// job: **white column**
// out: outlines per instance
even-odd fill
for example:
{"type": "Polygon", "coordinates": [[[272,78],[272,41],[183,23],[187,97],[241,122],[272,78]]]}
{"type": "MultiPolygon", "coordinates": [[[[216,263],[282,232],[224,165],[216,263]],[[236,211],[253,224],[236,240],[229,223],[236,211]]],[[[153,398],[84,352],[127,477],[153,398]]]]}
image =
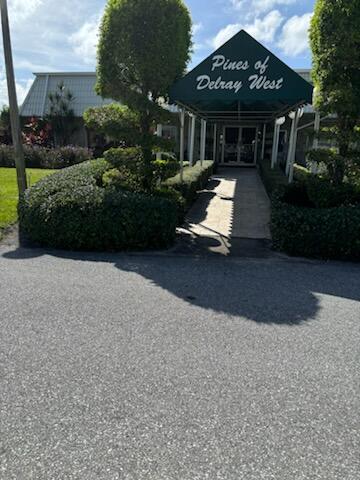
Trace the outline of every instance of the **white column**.
{"type": "Polygon", "coordinates": [[[206,120],[202,119],[201,122],[201,132],[200,151],[200,162],[202,166],[205,159],[206,151],[206,140],[207,124],[206,120]]]}
{"type": "Polygon", "coordinates": [[[297,109],[295,112],[290,112],[289,116],[292,120],[290,135],[288,147],[287,157],[286,170],[286,175],[289,175],[290,165],[290,163],[292,158],[292,154],[294,141],[294,137],[296,126],[296,121],[298,113],[297,109]]]}
{"type": "Polygon", "coordinates": [[[182,183],[183,181],[183,176],[184,152],[184,148],[185,140],[184,136],[185,124],[185,110],[181,108],[180,117],[180,179],[182,183]]]}
{"type": "Polygon", "coordinates": [[[279,142],[281,126],[285,123],[286,120],[284,116],[275,120],[274,129],[274,133],[272,150],[271,167],[272,169],[276,165],[278,158],[279,142]]]}
{"type": "Polygon", "coordinates": [[[274,131],[273,142],[272,151],[271,166],[272,170],[274,168],[277,161],[279,145],[280,125],[277,124],[275,120],[274,131]]]}
{"type": "Polygon", "coordinates": [[[267,125],[265,124],[264,123],[263,130],[262,146],[261,155],[261,160],[264,160],[265,154],[266,136],[267,125]]]}
{"type": "Polygon", "coordinates": [[[196,117],[195,115],[191,115],[191,127],[190,140],[189,157],[189,161],[191,168],[194,164],[194,153],[195,137],[196,121],[196,117]]]}
{"type": "MultiPolygon", "coordinates": [[[[162,124],[157,124],[156,136],[157,135],[160,139],[162,136],[163,131],[162,127],[162,124]]],[[[161,160],[162,156],[162,154],[163,153],[160,152],[156,153],[156,158],[157,160],[161,160]]]]}
{"type": "Polygon", "coordinates": [[[188,128],[187,145],[187,160],[190,161],[191,139],[191,135],[192,121],[191,122],[192,117],[190,113],[188,115],[188,128]]]}
{"type": "Polygon", "coordinates": [[[296,152],[297,139],[298,133],[298,129],[299,121],[303,114],[303,109],[297,109],[294,120],[294,129],[292,145],[291,154],[289,160],[288,177],[289,175],[289,183],[293,183],[294,173],[294,167],[296,152]]]}
{"type": "Polygon", "coordinates": [[[214,129],[213,136],[214,134],[213,145],[213,159],[214,163],[216,162],[217,158],[217,124],[214,125],[214,129]]]}

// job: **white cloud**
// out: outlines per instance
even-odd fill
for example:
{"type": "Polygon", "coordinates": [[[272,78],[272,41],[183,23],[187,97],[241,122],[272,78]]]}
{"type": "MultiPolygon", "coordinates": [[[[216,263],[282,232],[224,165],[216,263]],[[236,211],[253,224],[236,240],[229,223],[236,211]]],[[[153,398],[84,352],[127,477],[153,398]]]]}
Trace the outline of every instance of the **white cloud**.
{"type": "Polygon", "coordinates": [[[284,18],[279,11],[275,10],[269,13],[262,19],[257,18],[253,23],[245,26],[244,29],[258,41],[269,42],[273,41],[276,33],[279,28],[284,20],[284,18]]]}
{"type": "Polygon", "coordinates": [[[69,41],[73,48],[74,53],[80,58],[87,64],[94,64],[96,59],[96,50],[98,42],[99,36],[100,16],[90,21],[83,24],[80,29],[70,36],[69,41]]]}
{"type": "Polygon", "coordinates": [[[292,16],[284,25],[278,43],[279,48],[288,56],[296,56],[307,51],[309,47],[309,28],[311,19],[313,14],[312,13],[308,13],[301,16],[292,16]]]}
{"type": "Polygon", "coordinates": [[[256,18],[252,23],[244,24],[237,23],[228,25],[219,31],[212,41],[212,45],[217,49],[242,29],[246,30],[247,32],[257,40],[261,42],[271,42],[274,40],[276,33],[284,20],[284,18],[279,11],[275,10],[270,12],[263,18],[256,18]]]}
{"type": "Polygon", "coordinates": [[[11,0],[8,2],[9,6],[9,15],[12,24],[20,23],[33,14],[42,6],[44,0],[11,0]]]}
{"type": "Polygon", "coordinates": [[[218,32],[218,34],[213,38],[212,42],[213,48],[217,49],[225,43],[237,33],[241,30],[241,24],[229,24],[218,32]]]}
{"type": "Polygon", "coordinates": [[[203,30],[203,25],[200,21],[199,23],[193,24],[192,29],[192,34],[195,35],[198,33],[202,30],[203,30]]]}
{"type": "MultiPolygon", "coordinates": [[[[90,27],[86,32],[86,23],[94,26],[94,12],[102,11],[106,0],[89,0],[77,2],[74,9],[74,0],[9,0],[9,15],[14,58],[14,65],[16,70],[21,70],[21,78],[31,74],[30,65],[33,64],[38,71],[51,70],[57,71],[66,70],[88,70],[90,59],[92,59],[92,70],[95,66],[95,56],[91,49],[95,52],[96,32],[90,32],[90,27]],[[87,48],[85,40],[81,41],[81,34],[85,37],[91,35],[94,40],[90,40],[87,48]],[[68,41],[73,34],[78,43],[74,46],[68,41]],[[81,56],[76,52],[81,52],[81,56]]],[[[2,51],[2,46],[0,41],[0,51],[2,51]]]]}
{"type": "MultiPolygon", "coordinates": [[[[32,79],[28,79],[21,82],[16,82],[17,98],[19,106],[23,103],[33,81],[32,79]]],[[[7,82],[5,77],[1,74],[0,81],[0,109],[4,105],[8,105],[9,101],[8,100],[8,95],[7,82]]]]}
{"type": "Polygon", "coordinates": [[[244,12],[244,13],[248,13],[249,16],[253,15],[257,15],[269,11],[278,6],[283,5],[289,5],[294,4],[297,0],[231,0],[231,4],[236,10],[240,10],[244,12]]]}

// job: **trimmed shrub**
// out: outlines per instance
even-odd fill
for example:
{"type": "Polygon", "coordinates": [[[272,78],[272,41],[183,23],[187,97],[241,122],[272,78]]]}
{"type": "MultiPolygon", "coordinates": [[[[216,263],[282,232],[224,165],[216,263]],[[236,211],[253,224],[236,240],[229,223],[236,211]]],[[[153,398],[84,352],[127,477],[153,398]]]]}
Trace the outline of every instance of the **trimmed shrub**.
{"type": "Polygon", "coordinates": [[[162,181],[172,177],[176,175],[179,171],[180,165],[176,158],[169,157],[165,159],[156,160],[152,162],[154,169],[154,174],[156,178],[160,178],[162,181]]]}
{"type": "Polygon", "coordinates": [[[297,164],[294,164],[294,180],[300,182],[306,182],[310,177],[311,179],[312,175],[310,171],[307,168],[297,164]]]}
{"type": "Polygon", "coordinates": [[[135,193],[102,186],[103,175],[113,167],[106,160],[95,160],[60,171],[44,179],[26,191],[19,205],[19,217],[21,232],[38,244],[57,248],[77,250],[109,250],[113,251],[128,249],[161,248],[170,245],[174,239],[177,220],[177,210],[174,202],[157,196],[135,193]]]}
{"type": "MultiPolygon", "coordinates": [[[[140,182],[140,177],[143,177],[146,169],[140,147],[120,148],[112,148],[105,152],[104,158],[116,168],[120,170],[125,169],[138,176],[140,182]]],[[[152,185],[156,184],[159,178],[162,181],[175,175],[179,170],[179,163],[176,158],[169,155],[167,159],[155,160],[151,162],[151,169],[152,185]]]]}
{"type": "Polygon", "coordinates": [[[354,206],[342,206],[334,208],[309,208],[287,204],[282,196],[273,198],[272,207],[271,228],[274,248],[292,255],[330,259],[360,259],[360,205],[354,206]]]}
{"type": "Polygon", "coordinates": [[[129,170],[133,172],[138,172],[142,169],[143,163],[142,155],[140,147],[133,147],[123,148],[117,147],[119,148],[112,148],[108,150],[104,153],[104,158],[115,168],[125,167],[129,170]]]}
{"type": "Polygon", "coordinates": [[[263,182],[266,190],[270,197],[278,188],[286,187],[288,184],[288,180],[283,172],[277,164],[272,170],[271,166],[271,162],[265,159],[258,162],[259,167],[259,172],[263,182]]]}
{"type": "Polygon", "coordinates": [[[104,187],[113,187],[119,189],[135,192],[143,192],[143,186],[141,177],[124,167],[119,167],[106,171],[103,176],[102,181],[104,187]]]}
{"type": "MultiPolygon", "coordinates": [[[[92,159],[92,151],[86,148],[72,146],[68,146],[57,148],[47,148],[36,146],[32,146],[24,145],[25,164],[27,168],[35,168],[60,169],[84,162],[92,159]]],[[[0,167],[15,167],[14,150],[12,146],[0,144],[0,167]]]]}
{"type": "Polygon", "coordinates": [[[289,185],[286,177],[280,168],[271,169],[270,161],[260,162],[260,173],[266,188],[272,199],[271,229],[274,248],[292,255],[328,259],[360,259],[360,193],[352,184],[346,184],[336,187],[331,185],[330,181],[312,175],[307,169],[296,165],[294,174],[295,182],[289,185]]]}
{"type": "Polygon", "coordinates": [[[339,185],[333,185],[327,180],[314,176],[307,179],[305,184],[306,186],[307,194],[310,200],[316,208],[329,208],[348,205],[360,204],[360,189],[350,183],[346,183],[339,185]]]}
{"type": "Polygon", "coordinates": [[[169,187],[162,187],[158,189],[153,193],[158,197],[165,198],[175,203],[177,210],[177,216],[178,220],[176,224],[181,225],[184,223],[186,210],[186,202],[183,196],[178,191],[173,188],[169,187]]]}
{"type": "Polygon", "coordinates": [[[192,167],[184,167],[183,180],[181,183],[180,174],[166,180],[163,184],[167,187],[171,187],[181,193],[186,202],[186,206],[189,207],[196,197],[198,191],[205,187],[208,180],[213,173],[214,165],[214,161],[204,161],[202,166],[198,163],[192,167]]]}

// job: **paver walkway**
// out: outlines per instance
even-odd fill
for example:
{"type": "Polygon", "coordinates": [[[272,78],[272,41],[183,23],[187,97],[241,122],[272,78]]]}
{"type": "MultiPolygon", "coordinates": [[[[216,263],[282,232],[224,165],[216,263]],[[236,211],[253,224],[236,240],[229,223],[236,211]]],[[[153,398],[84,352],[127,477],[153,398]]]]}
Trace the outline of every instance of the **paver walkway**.
{"type": "Polygon", "coordinates": [[[218,174],[213,176],[206,189],[201,192],[197,201],[189,212],[187,219],[187,229],[190,234],[198,239],[217,239],[227,251],[239,240],[271,240],[270,227],[270,201],[256,169],[229,168],[231,169],[221,169],[218,174]]]}

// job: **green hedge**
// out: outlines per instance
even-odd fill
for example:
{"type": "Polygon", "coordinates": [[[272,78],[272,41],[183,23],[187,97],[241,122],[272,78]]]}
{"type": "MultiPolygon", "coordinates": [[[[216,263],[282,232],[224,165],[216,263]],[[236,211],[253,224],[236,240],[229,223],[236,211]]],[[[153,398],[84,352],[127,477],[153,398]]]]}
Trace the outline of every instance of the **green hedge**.
{"type": "Polygon", "coordinates": [[[345,185],[340,188],[333,187],[326,181],[312,176],[310,172],[303,167],[295,165],[294,170],[295,183],[289,185],[286,177],[279,167],[271,168],[271,163],[267,160],[259,162],[260,174],[268,193],[272,199],[271,228],[274,249],[285,252],[291,255],[327,259],[360,260],[360,205],[357,204],[359,197],[353,186],[345,185]],[[328,208],[315,208],[323,205],[328,208]]]}
{"type": "Polygon", "coordinates": [[[270,196],[280,187],[286,187],[288,184],[288,179],[278,165],[275,165],[274,169],[271,168],[271,161],[265,159],[258,162],[260,176],[261,176],[263,183],[269,196],[270,196]]]}
{"type": "MultiPolygon", "coordinates": [[[[38,146],[32,146],[24,145],[24,151],[26,168],[61,169],[87,161],[92,159],[92,151],[86,148],[72,146],[68,146],[57,148],[46,148],[38,146]]],[[[0,144],[0,167],[15,167],[14,149],[11,145],[0,144]]]]}
{"type": "Polygon", "coordinates": [[[102,178],[105,172],[113,167],[104,160],[95,160],[60,171],[42,180],[26,192],[19,205],[19,217],[21,232],[33,241],[39,244],[57,248],[79,250],[113,250],[155,248],[167,247],[174,239],[177,220],[177,210],[175,202],[161,197],[103,187],[102,178]]]}
{"type": "Polygon", "coordinates": [[[165,186],[173,188],[182,194],[185,200],[188,208],[192,204],[196,197],[198,191],[204,188],[214,169],[214,161],[204,161],[202,167],[199,161],[193,168],[189,166],[184,168],[183,175],[183,182],[181,182],[180,174],[168,179],[164,183],[165,186]]]}
{"type": "Polygon", "coordinates": [[[271,227],[274,248],[292,255],[329,259],[347,259],[360,260],[360,206],[343,206],[332,208],[324,208],[320,209],[295,206],[284,202],[282,197],[273,198],[272,206],[271,227]]]}

